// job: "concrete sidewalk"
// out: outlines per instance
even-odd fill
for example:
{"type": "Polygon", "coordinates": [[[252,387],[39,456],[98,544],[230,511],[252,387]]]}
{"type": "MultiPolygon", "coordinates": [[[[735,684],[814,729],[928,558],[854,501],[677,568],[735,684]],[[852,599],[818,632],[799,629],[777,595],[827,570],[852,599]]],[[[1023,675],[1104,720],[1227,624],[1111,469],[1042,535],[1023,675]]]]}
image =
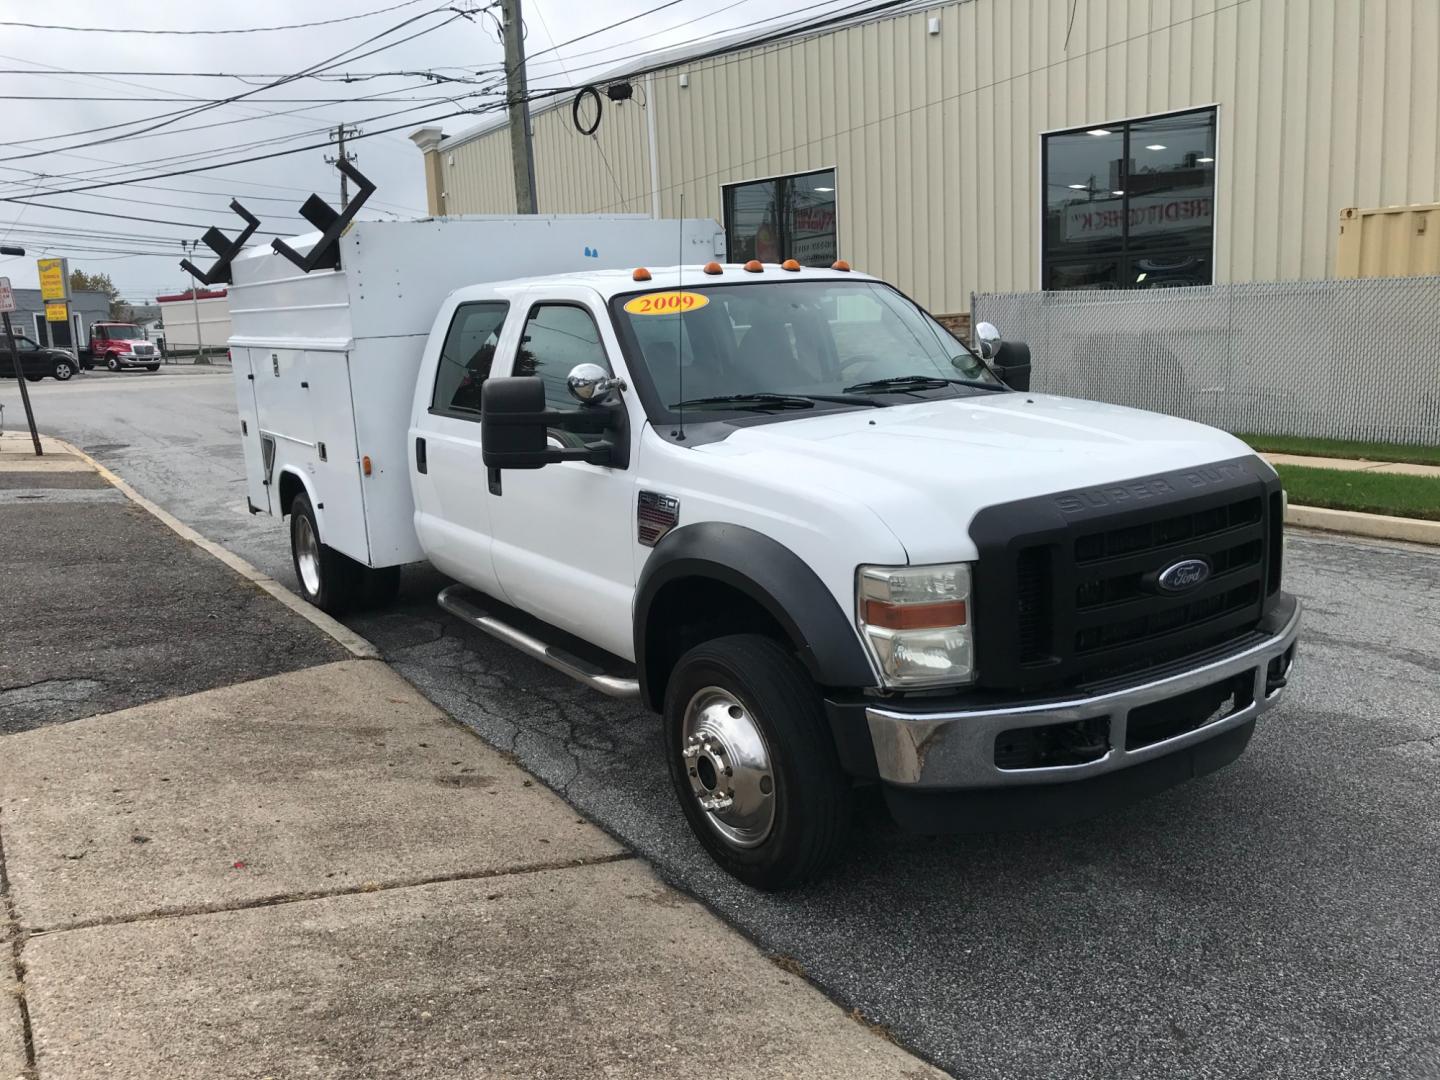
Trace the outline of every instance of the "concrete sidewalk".
{"type": "MultiPolygon", "coordinates": [[[[33,715],[0,745],[0,1078],[480,1077],[834,1076],[925,1077],[942,1075],[863,1025],[699,905],[660,882],[647,866],[502,755],[452,721],[379,660],[336,659],[321,631],[144,514],[158,530],[126,573],[111,565],[107,599],[134,627],[164,621],[178,650],[206,605],[220,609],[235,646],[205,668],[211,687],[175,697],[143,678],[119,709],[93,708],[88,697],[33,715]],[[166,611],[153,608],[157,577],[201,559],[221,577],[184,577],[201,602],[166,611]],[[255,679],[249,644],[272,634],[284,640],[287,666],[255,679]]],[[[94,487],[45,487],[60,470],[58,454],[45,474],[6,466],[9,490],[42,494],[40,499],[0,503],[0,529],[11,564],[55,537],[52,514],[82,553],[92,533],[139,509],[94,487]]],[[[23,679],[66,683],[90,656],[89,621],[95,612],[72,592],[58,610],[50,591],[84,569],[85,557],[43,573],[5,639],[24,638],[28,621],[47,625],[47,647],[25,651],[23,679]]],[[[184,665],[150,655],[145,662],[180,679],[184,665]]]]}

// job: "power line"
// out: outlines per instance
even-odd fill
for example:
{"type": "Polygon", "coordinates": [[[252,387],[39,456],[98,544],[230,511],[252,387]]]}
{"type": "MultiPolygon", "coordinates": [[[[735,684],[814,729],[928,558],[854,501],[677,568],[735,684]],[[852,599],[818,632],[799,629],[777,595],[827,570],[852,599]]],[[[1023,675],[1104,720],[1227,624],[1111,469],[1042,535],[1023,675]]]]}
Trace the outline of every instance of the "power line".
{"type": "MultiPolygon", "coordinates": [[[[459,76],[446,76],[439,73],[444,70],[453,70],[471,73],[493,69],[502,70],[503,64],[478,66],[441,65],[431,69],[400,71],[325,73],[302,76],[308,79],[325,82],[353,82],[385,77],[412,77],[426,75],[440,81],[466,81],[459,76]]],[[[94,70],[58,69],[70,74],[95,77],[126,75],[141,77],[219,78],[236,79],[282,79],[287,73],[256,73],[129,70],[94,70]]],[[[0,75],[31,75],[46,76],[49,72],[29,68],[25,69],[0,69],[0,75]]]]}
{"type": "MultiPolygon", "coordinates": [[[[219,163],[107,181],[80,187],[64,189],[56,194],[71,194],[131,184],[139,180],[159,179],[210,171],[222,168],[276,158],[316,149],[327,149],[330,143],[320,143],[219,163]]],[[[487,106],[476,109],[465,109],[356,135],[356,140],[374,137],[390,132],[411,128],[416,124],[430,124],[461,115],[470,115],[504,107],[500,106],[487,106]]],[[[0,197],[0,202],[24,202],[20,197],[0,197]]]]}
{"type": "MultiPolygon", "coordinates": [[[[166,224],[203,230],[209,228],[210,224],[179,221],[76,208],[59,206],[49,203],[34,201],[38,196],[7,197],[0,200],[6,202],[12,202],[69,213],[145,222],[155,224],[166,224]]],[[[264,232],[257,235],[280,236],[290,235],[286,233],[264,232]]],[[[62,195],[65,192],[55,192],[62,195]]]]}
{"type": "MultiPolygon", "coordinates": [[[[0,100],[19,100],[65,102],[149,103],[182,102],[213,104],[227,104],[228,100],[188,96],[148,97],[118,97],[106,95],[46,95],[0,94],[0,100]]],[[[363,99],[349,98],[260,98],[267,104],[337,105],[350,104],[363,99]]],[[[443,96],[413,97],[393,96],[401,91],[374,96],[389,101],[405,101],[434,102],[447,99],[443,96]]]]}
{"type": "Polygon", "coordinates": [[[218,29],[156,29],[95,27],[7,21],[0,21],[0,26],[9,26],[18,28],[86,33],[153,35],[207,36],[273,32],[329,25],[357,20],[411,6],[423,0],[404,0],[398,4],[354,15],[313,22],[274,26],[218,29]]]}
{"type": "MultiPolygon", "coordinates": [[[[454,10],[443,5],[405,20],[398,24],[307,68],[257,88],[191,108],[129,122],[125,125],[150,123],[149,127],[106,138],[59,148],[60,151],[76,149],[133,138],[169,126],[179,120],[251,97],[268,89],[272,89],[309,74],[338,65],[347,54],[372,43],[422,19],[446,10],[454,10]]],[[[467,12],[458,12],[442,22],[411,35],[348,59],[354,61],[394,47],[439,29],[460,18],[466,17],[467,12]]],[[[34,151],[1,159],[0,162],[28,159],[57,151],[34,151]]]]}

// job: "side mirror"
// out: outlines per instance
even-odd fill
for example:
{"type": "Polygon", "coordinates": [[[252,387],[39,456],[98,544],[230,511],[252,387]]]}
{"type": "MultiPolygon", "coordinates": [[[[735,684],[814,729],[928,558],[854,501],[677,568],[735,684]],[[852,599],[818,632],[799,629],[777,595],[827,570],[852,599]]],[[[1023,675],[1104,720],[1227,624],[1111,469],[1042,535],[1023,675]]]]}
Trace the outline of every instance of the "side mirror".
{"type": "Polygon", "coordinates": [[[1000,332],[991,322],[980,322],[975,328],[976,346],[981,358],[987,361],[993,361],[1003,342],[1000,332]]]}
{"type": "Polygon", "coordinates": [[[623,468],[628,465],[629,448],[625,409],[617,404],[597,403],[597,408],[578,411],[546,410],[544,386],[539,376],[518,376],[486,379],[481,390],[481,433],[483,465],[492,469],[533,469],[565,461],[581,461],[594,465],[623,468]],[[556,448],[549,444],[549,430],[554,429],[590,434],[610,433],[614,439],[587,446],[556,448]]]}
{"type": "Polygon", "coordinates": [[[1025,343],[1011,341],[999,345],[991,360],[992,366],[999,377],[1014,390],[1025,392],[1030,391],[1032,365],[1030,349],[1025,343]]]}
{"type": "Polygon", "coordinates": [[[600,404],[615,391],[624,391],[627,387],[623,379],[611,376],[601,365],[591,363],[582,363],[571,369],[567,378],[567,389],[571,396],[582,404],[587,406],[600,404]]]}

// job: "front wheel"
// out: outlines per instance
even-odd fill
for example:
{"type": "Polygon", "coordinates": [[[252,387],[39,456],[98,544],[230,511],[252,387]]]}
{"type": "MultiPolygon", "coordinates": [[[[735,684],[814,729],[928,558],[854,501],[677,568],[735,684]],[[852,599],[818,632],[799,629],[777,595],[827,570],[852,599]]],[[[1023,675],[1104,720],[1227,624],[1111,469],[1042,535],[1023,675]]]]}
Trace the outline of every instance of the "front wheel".
{"type": "Polygon", "coordinates": [[[70,379],[74,373],[74,366],[68,361],[57,361],[53,371],[54,378],[60,381],[65,381],[70,379]]]}
{"type": "Polygon", "coordinates": [[[146,365],[146,370],[153,373],[159,371],[160,366],[157,362],[156,364],[152,364],[146,365]]]}
{"type": "Polygon", "coordinates": [[[667,687],[663,718],[666,756],[677,794],[694,835],[722,868],[746,884],[769,891],[791,888],[821,876],[840,854],[848,834],[853,785],[841,770],[817,689],[795,657],[773,639],[747,633],[719,638],[691,648],[678,662],[667,687]]]}
{"type": "Polygon", "coordinates": [[[112,372],[117,372],[122,368],[117,356],[113,354],[106,356],[106,367],[112,372]]]}
{"type": "Polygon", "coordinates": [[[290,505],[292,557],[302,598],[331,615],[339,615],[350,609],[355,600],[356,584],[353,561],[322,543],[315,513],[308,494],[301,490],[290,505]]]}

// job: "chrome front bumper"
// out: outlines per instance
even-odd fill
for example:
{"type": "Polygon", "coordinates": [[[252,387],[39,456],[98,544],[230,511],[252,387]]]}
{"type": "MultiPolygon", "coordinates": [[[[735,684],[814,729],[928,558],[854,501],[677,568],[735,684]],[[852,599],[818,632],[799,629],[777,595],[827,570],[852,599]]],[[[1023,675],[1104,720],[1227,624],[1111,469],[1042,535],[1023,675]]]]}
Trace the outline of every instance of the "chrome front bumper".
{"type": "Polygon", "coordinates": [[[1229,656],[1176,675],[1093,697],[990,709],[921,713],[871,707],[864,710],[881,780],[913,789],[964,789],[1006,787],[1082,780],[1163,757],[1196,745],[1245,724],[1275,704],[1283,689],[1268,690],[1267,671],[1272,660],[1290,655],[1297,638],[1301,612],[1299,602],[1281,629],[1260,643],[1229,656]],[[1125,748],[1128,717],[1133,710],[1248,674],[1253,678],[1253,699],[1245,706],[1178,735],[1129,750],[1125,748]],[[1099,759],[1081,764],[1003,770],[995,764],[996,737],[1012,729],[1065,724],[1108,717],[1108,749],[1099,759]]]}

